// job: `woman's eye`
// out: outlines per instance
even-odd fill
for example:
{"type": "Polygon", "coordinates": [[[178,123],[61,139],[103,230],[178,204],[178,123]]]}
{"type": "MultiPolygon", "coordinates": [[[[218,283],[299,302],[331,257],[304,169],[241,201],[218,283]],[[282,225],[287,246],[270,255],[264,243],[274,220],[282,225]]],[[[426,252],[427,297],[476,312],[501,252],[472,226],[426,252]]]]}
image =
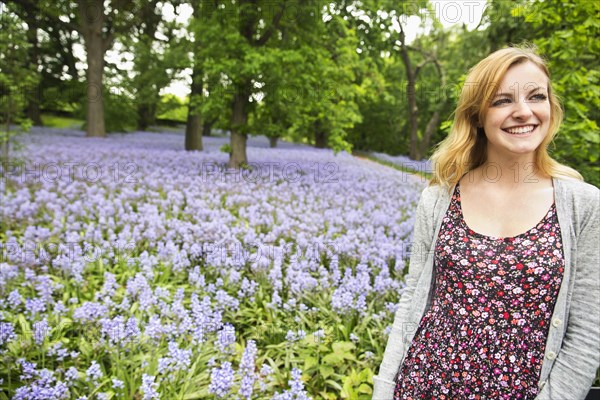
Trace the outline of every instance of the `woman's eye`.
{"type": "Polygon", "coordinates": [[[543,101],[547,100],[547,96],[544,94],[537,94],[533,96],[532,95],[532,99],[536,101],[543,101]]]}
{"type": "Polygon", "coordinates": [[[503,99],[496,100],[496,101],[492,103],[492,106],[497,106],[509,103],[511,100],[507,98],[501,98],[503,99]]]}

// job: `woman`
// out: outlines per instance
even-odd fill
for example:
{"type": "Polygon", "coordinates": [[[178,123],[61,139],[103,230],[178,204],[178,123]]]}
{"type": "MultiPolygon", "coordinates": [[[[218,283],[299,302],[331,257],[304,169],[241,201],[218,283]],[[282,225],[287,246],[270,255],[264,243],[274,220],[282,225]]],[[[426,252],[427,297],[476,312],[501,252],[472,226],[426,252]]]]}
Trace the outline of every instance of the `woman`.
{"type": "Polygon", "coordinates": [[[406,282],[378,375],[374,377],[373,400],[410,399],[585,399],[600,364],[600,273],[599,240],[600,190],[585,182],[578,172],[553,160],[546,150],[561,124],[562,110],[552,89],[546,64],[533,50],[525,48],[506,48],[490,54],[470,71],[460,96],[451,132],[433,154],[434,176],[422,194],[417,209],[412,252],[406,282]]]}

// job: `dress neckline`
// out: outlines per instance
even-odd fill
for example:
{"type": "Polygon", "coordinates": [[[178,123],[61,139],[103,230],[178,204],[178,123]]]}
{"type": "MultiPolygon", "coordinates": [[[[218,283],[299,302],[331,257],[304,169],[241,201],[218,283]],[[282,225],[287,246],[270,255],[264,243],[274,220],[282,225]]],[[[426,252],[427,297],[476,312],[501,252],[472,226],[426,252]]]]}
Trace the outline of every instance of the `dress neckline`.
{"type": "Polygon", "coordinates": [[[514,236],[500,237],[492,236],[479,233],[470,228],[466,222],[463,213],[462,206],[460,198],[460,191],[459,182],[457,182],[455,189],[455,196],[461,223],[462,223],[467,232],[471,235],[481,238],[494,241],[513,241],[519,238],[524,237],[529,235],[533,229],[536,229],[538,225],[548,219],[549,215],[555,209],[556,205],[554,199],[550,207],[546,212],[542,219],[539,221],[532,227],[525,232],[514,236]]]}

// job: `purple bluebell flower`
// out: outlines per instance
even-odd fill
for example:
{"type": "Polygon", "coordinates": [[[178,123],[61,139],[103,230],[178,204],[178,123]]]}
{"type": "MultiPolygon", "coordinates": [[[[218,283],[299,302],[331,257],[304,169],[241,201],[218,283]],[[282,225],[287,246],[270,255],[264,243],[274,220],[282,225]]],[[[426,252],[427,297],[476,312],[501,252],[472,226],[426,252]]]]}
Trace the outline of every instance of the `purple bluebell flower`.
{"type": "Polygon", "coordinates": [[[22,370],[22,374],[20,376],[20,380],[24,380],[31,379],[38,375],[38,373],[36,369],[36,363],[27,362],[25,359],[20,359],[16,361],[21,365],[22,370]]]}
{"type": "Polygon", "coordinates": [[[12,399],[15,400],[55,400],[68,399],[70,396],[69,388],[63,381],[57,381],[55,377],[50,374],[44,374],[42,373],[38,379],[27,385],[17,388],[12,399]]]}
{"type": "Polygon", "coordinates": [[[16,339],[16,335],[14,330],[14,326],[12,323],[6,322],[0,322],[0,348],[5,347],[5,343],[6,344],[15,339],[16,339]]]}
{"type": "Polygon", "coordinates": [[[112,378],[112,388],[115,389],[123,389],[124,387],[124,382],[118,379],[114,378],[112,378]]]}
{"type": "Polygon", "coordinates": [[[178,344],[175,342],[169,342],[168,346],[169,350],[168,356],[159,358],[158,363],[158,372],[161,374],[166,374],[178,372],[186,369],[190,367],[191,363],[192,350],[180,349],[178,344]]]}
{"type": "Polygon", "coordinates": [[[73,384],[74,382],[75,381],[79,379],[79,373],[77,369],[75,367],[71,366],[72,367],[69,367],[65,373],[65,379],[69,385],[73,384]]]}
{"type": "Polygon", "coordinates": [[[37,314],[42,313],[46,311],[46,304],[44,300],[39,298],[33,298],[31,299],[27,298],[25,302],[25,305],[26,313],[32,317],[35,317],[37,314]]]}
{"type": "Polygon", "coordinates": [[[215,299],[217,302],[219,308],[224,311],[224,310],[237,311],[239,308],[239,300],[229,295],[226,291],[220,289],[216,291],[215,299]]]}
{"type": "Polygon", "coordinates": [[[41,321],[35,322],[33,325],[33,336],[34,340],[37,345],[42,345],[45,339],[49,336],[50,332],[50,328],[48,322],[46,318],[41,321]]]}
{"type": "Polygon", "coordinates": [[[290,390],[285,390],[284,392],[275,394],[272,398],[272,400],[307,400],[311,399],[308,395],[304,388],[304,384],[301,378],[302,374],[300,370],[293,368],[291,375],[292,376],[288,383],[290,387],[290,390]]]}
{"type": "Polygon", "coordinates": [[[230,348],[235,342],[236,338],[236,334],[235,329],[232,324],[225,324],[221,330],[217,334],[217,339],[216,344],[218,348],[219,348],[221,352],[229,352],[230,348]]]}
{"type": "Polygon", "coordinates": [[[57,361],[63,361],[69,354],[68,350],[64,348],[63,347],[63,343],[61,342],[56,342],[53,346],[52,345],[48,351],[48,356],[55,356],[57,357],[57,361]]]}
{"type": "Polygon", "coordinates": [[[52,314],[55,315],[60,316],[65,315],[68,311],[69,310],[61,300],[54,303],[53,308],[52,314]]]}
{"type": "Polygon", "coordinates": [[[54,283],[49,275],[40,275],[36,277],[36,283],[35,288],[37,292],[39,298],[43,299],[46,302],[50,302],[52,299],[52,295],[56,286],[59,290],[63,286],[59,284],[54,284],[54,283]]]}
{"type": "Polygon", "coordinates": [[[260,390],[263,392],[267,390],[267,381],[271,379],[272,377],[273,370],[268,364],[264,363],[263,364],[259,372],[259,376],[260,390]]]}
{"type": "Polygon", "coordinates": [[[239,393],[241,397],[248,399],[252,397],[254,383],[256,379],[255,368],[255,361],[257,353],[257,348],[254,340],[249,340],[241,360],[239,368],[239,373],[241,376],[241,381],[239,393]]]}
{"type": "Polygon", "coordinates": [[[90,381],[94,383],[94,384],[98,384],[98,380],[102,378],[104,375],[99,364],[94,360],[89,368],[87,369],[86,374],[86,381],[90,381]]]}
{"type": "Polygon", "coordinates": [[[215,394],[219,398],[223,398],[228,395],[234,382],[234,371],[232,367],[230,362],[224,362],[220,368],[214,367],[211,372],[211,381],[208,390],[209,392],[215,394]]]}
{"type": "Polygon", "coordinates": [[[22,304],[22,298],[18,290],[16,289],[15,289],[9,293],[8,298],[8,302],[11,308],[11,309],[16,310],[17,307],[21,304],[22,304]]]}
{"type": "Polygon", "coordinates": [[[155,376],[148,375],[143,373],[142,380],[142,384],[140,389],[143,393],[143,400],[149,400],[160,399],[160,395],[157,390],[158,386],[158,383],[155,383],[155,376]]]}
{"type": "Polygon", "coordinates": [[[105,305],[94,302],[85,302],[73,312],[73,318],[81,322],[90,322],[98,320],[105,317],[108,313],[108,309],[105,305]]]}
{"type": "Polygon", "coordinates": [[[162,337],[165,332],[166,334],[166,327],[162,323],[160,317],[153,313],[150,317],[148,322],[145,327],[144,334],[149,337],[155,341],[159,341],[162,337]]]}
{"type": "Polygon", "coordinates": [[[115,275],[109,272],[104,272],[104,282],[102,287],[99,292],[96,293],[95,298],[96,300],[100,300],[103,296],[113,297],[115,293],[119,286],[116,279],[115,275]]]}

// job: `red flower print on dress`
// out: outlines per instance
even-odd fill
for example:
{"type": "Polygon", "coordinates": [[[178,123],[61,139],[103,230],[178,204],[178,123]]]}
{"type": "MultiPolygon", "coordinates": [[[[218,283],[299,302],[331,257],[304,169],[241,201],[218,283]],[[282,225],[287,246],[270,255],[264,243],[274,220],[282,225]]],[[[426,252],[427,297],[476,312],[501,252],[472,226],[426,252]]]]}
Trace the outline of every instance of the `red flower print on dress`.
{"type": "Polygon", "coordinates": [[[470,230],[464,221],[460,201],[460,188],[457,184],[437,238],[434,266],[433,302],[421,321],[397,375],[394,400],[415,399],[534,399],[538,393],[538,383],[549,325],[564,270],[562,244],[555,204],[551,206],[543,220],[526,233],[510,238],[492,238],[470,230]]]}

